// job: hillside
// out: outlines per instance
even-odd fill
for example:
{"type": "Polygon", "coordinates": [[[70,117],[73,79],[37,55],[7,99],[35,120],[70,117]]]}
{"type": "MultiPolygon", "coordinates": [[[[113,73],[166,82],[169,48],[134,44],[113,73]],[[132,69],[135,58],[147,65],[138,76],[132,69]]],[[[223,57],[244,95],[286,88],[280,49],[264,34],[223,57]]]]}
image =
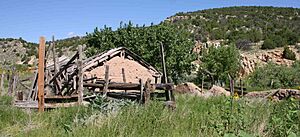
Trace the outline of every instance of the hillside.
{"type": "MultiPolygon", "coordinates": [[[[29,42],[26,41],[21,38],[17,39],[13,38],[0,38],[0,64],[4,65],[5,63],[6,65],[13,64],[27,64],[31,65],[34,61],[32,60],[37,57],[38,51],[37,53],[38,44],[29,42]]],[[[77,49],[76,48],[77,46],[81,44],[85,44],[85,37],[80,37],[76,36],[78,37],[74,37],[63,39],[55,40],[56,50],[58,55],[61,56],[63,55],[68,56],[72,56],[77,49]]],[[[46,42],[47,48],[48,48],[50,44],[50,40],[46,42]]],[[[51,59],[51,55],[50,53],[50,57],[51,59]]]]}
{"type": "Polygon", "coordinates": [[[170,22],[174,24],[185,28],[191,31],[197,41],[205,42],[208,40],[218,40],[223,39],[230,43],[235,42],[241,40],[246,40],[252,42],[257,42],[270,38],[274,38],[281,37],[284,44],[295,44],[299,39],[300,35],[300,9],[296,8],[289,8],[267,7],[255,7],[253,6],[245,7],[235,7],[219,8],[203,10],[192,12],[183,13],[181,12],[177,14],[166,19],[165,22],[170,22]]]}
{"type": "Polygon", "coordinates": [[[242,56],[242,66],[243,70],[242,74],[246,75],[254,71],[254,68],[259,65],[263,65],[270,61],[271,61],[277,64],[290,66],[294,61],[283,58],[283,49],[282,47],[290,45],[289,47],[296,55],[296,60],[299,60],[300,44],[300,9],[296,8],[291,8],[269,7],[241,6],[243,7],[231,7],[210,9],[184,13],[182,12],[168,18],[163,23],[170,23],[183,28],[187,29],[192,33],[196,43],[194,51],[199,52],[205,46],[218,46],[224,44],[234,44],[241,50],[242,56]]]}
{"type": "Polygon", "coordinates": [[[37,55],[37,46],[39,46],[35,43],[31,43],[26,41],[21,38],[17,39],[9,38],[0,38],[0,64],[12,64],[16,63],[17,64],[21,64],[25,62],[28,62],[30,58],[30,56],[37,55]]]}

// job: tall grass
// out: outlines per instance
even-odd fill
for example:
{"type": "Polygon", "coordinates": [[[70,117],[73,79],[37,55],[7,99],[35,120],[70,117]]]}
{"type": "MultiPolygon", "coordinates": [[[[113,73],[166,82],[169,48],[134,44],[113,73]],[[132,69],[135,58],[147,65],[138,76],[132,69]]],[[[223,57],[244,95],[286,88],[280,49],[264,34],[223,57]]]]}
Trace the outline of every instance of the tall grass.
{"type": "Polygon", "coordinates": [[[93,107],[77,107],[51,110],[41,114],[34,112],[25,112],[13,107],[6,105],[2,105],[0,111],[0,136],[41,136],[45,137],[50,136],[110,136],[166,136],[277,136],[300,135],[300,114],[299,110],[300,106],[299,102],[291,101],[284,101],[279,103],[275,103],[267,101],[240,99],[234,101],[231,107],[229,98],[224,97],[220,97],[205,99],[197,97],[185,96],[177,96],[177,108],[173,111],[169,110],[164,107],[162,102],[158,102],[154,101],[146,106],[134,105],[127,106],[117,111],[108,112],[104,112],[93,107]]]}

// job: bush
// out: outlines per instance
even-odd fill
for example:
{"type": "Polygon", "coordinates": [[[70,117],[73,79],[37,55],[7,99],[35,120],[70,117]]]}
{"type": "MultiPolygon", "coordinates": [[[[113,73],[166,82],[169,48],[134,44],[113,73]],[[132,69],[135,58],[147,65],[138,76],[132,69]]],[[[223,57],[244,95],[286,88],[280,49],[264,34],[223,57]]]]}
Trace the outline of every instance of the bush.
{"type": "Polygon", "coordinates": [[[289,88],[297,86],[299,86],[300,80],[300,64],[299,62],[295,62],[292,67],[283,66],[281,65],[277,65],[273,63],[270,63],[262,67],[256,69],[253,73],[248,76],[247,81],[250,87],[255,87],[260,89],[285,88],[289,88]]]}
{"type": "Polygon", "coordinates": [[[276,48],[276,46],[274,42],[270,39],[266,39],[263,44],[261,48],[262,49],[272,49],[276,48]]]}
{"type": "Polygon", "coordinates": [[[298,51],[296,52],[300,53],[300,45],[296,45],[295,47],[298,51]]]}
{"type": "Polygon", "coordinates": [[[286,46],[285,48],[284,46],[283,57],[283,58],[291,60],[296,60],[296,56],[295,53],[286,46]]]}
{"type": "Polygon", "coordinates": [[[236,41],[236,46],[238,49],[246,51],[251,50],[252,44],[250,40],[244,39],[240,39],[236,41]]]}

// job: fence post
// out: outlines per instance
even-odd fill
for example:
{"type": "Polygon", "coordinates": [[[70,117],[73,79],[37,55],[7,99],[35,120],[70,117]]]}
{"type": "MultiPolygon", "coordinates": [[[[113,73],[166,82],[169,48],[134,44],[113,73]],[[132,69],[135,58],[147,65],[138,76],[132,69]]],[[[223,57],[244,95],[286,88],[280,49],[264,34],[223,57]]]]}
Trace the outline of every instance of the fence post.
{"type": "Polygon", "coordinates": [[[144,99],[144,94],[143,96],[144,93],[143,88],[144,90],[143,84],[143,80],[141,79],[139,79],[140,87],[140,101],[139,99],[140,103],[143,103],[144,99]]]}
{"type": "Polygon", "coordinates": [[[104,91],[104,95],[106,96],[108,90],[109,80],[109,67],[107,64],[105,67],[105,83],[103,91],[104,91]]]}
{"type": "Polygon", "coordinates": [[[4,81],[5,75],[3,71],[1,75],[1,80],[0,85],[1,95],[4,95],[5,94],[4,89],[4,81]]]}
{"type": "Polygon", "coordinates": [[[39,60],[38,69],[38,110],[39,112],[43,112],[44,110],[44,73],[45,61],[44,57],[45,59],[45,39],[44,37],[40,37],[39,52],[39,58],[38,62],[39,60]]]}
{"type": "Polygon", "coordinates": [[[8,94],[9,96],[13,96],[13,92],[15,92],[13,90],[15,89],[13,89],[14,87],[13,83],[14,85],[15,73],[15,67],[13,67],[11,72],[12,72],[11,76],[9,80],[8,87],[8,94]]]}

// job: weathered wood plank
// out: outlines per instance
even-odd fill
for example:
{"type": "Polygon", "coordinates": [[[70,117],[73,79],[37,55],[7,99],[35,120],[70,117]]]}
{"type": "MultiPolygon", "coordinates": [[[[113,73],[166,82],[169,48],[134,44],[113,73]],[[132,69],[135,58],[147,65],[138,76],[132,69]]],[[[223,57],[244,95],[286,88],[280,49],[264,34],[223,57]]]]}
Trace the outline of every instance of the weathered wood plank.
{"type": "MultiPolygon", "coordinates": [[[[164,48],[162,43],[160,44],[161,54],[161,60],[163,68],[163,82],[161,83],[168,83],[167,74],[167,72],[165,62],[164,48]]],[[[169,101],[170,99],[170,93],[171,95],[170,90],[166,90],[165,92],[166,96],[166,100],[169,101]]]]}
{"type": "MultiPolygon", "coordinates": [[[[109,83],[108,85],[108,89],[117,90],[140,90],[140,84],[126,83],[109,83]]],[[[102,88],[104,88],[104,85],[106,84],[102,84],[88,83],[84,83],[83,86],[86,87],[102,88]]]]}
{"type": "Polygon", "coordinates": [[[82,104],[83,100],[83,73],[82,69],[83,71],[82,56],[83,56],[82,53],[82,45],[79,45],[78,49],[78,53],[79,55],[77,64],[78,66],[78,91],[77,89],[78,97],[78,103],[81,104],[82,104]]]}
{"type": "Polygon", "coordinates": [[[4,95],[5,94],[4,89],[4,82],[5,74],[3,72],[1,75],[1,79],[0,86],[1,94],[0,95],[4,95]]]}
{"type": "Polygon", "coordinates": [[[62,72],[66,70],[69,66],[78,56],[78,52],[67,62],[66,66],[65,64],[63,68],[59,70],[59,72],[55,74],[49,82],[50,83],[54,81],[59,75],[61,75],[62,72]]]}
{"type": "Polygon", "coordinates": [[[105,84],[103,90],[103,91],[105,95],[108,91],[109,81],[109,67],[107,64],[105,67],[105,84]]]}
{"type": "Polygon", "coordinates": [[[14,88],[13,90],[14,85],[13,87],[15,76],[15,74],[16,68],[14,67],[13,66],[11,76],[9,80],[8,87],[8,94],[9,96],[13,96],[13,95],[14,90],[13,92],[14,88]]]}
{"type": "Polygon", "coordinates": [[[45,52],[45,39],[44,37],[40,37],[39,52],[39,57],[38,72],[39,76],[38,74],[38,108],[39,112],[43,112],[44,110],[44,70],[45,64],[44,60],[45,52]]]}
{"type": "Polygon", "coordinates": [[[142,79],[139,79],[140,85],[140,100],[139,98],[140,103],[144,103],[144,99],[145,101],[144,97],[143,92],[144,94],[143,81],[142,79]]]}

